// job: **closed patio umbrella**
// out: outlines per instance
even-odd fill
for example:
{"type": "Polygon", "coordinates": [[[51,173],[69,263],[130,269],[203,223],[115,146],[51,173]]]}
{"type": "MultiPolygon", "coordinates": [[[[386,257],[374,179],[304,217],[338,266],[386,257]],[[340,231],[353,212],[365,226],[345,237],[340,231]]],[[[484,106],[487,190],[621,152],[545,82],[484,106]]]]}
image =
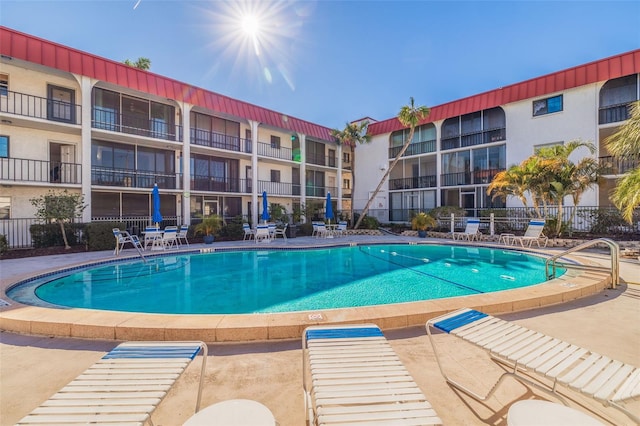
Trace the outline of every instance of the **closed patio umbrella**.
{"type": "Polygon", "coordinates": [[[268,208],[268,204],[267,195],[266,191],[263,191],[262,197],[263,197],[262,203],[263,205],[263,209],[261,217],[264,221],[265,222],[267,222],[270,216],[269,217],[268,208]]]}
{"type": "Polygon", "coordinates": [[[327,195],[326,199],[325,214],[325,219],[328,219],[330,224],[331,221],[334,217],[334,215],[332,207],[331,196],[330,192],[328,192],[327,195]]]}
{"type": "Polygon", "coordinates": [[[160,201],[159,190],[157,184],[154,184],[154,187],[152,191],[152,222],[156,224],[157,227],[159,227],[159,223],[163,221],[163,218],[160,211],[160,201]]]}

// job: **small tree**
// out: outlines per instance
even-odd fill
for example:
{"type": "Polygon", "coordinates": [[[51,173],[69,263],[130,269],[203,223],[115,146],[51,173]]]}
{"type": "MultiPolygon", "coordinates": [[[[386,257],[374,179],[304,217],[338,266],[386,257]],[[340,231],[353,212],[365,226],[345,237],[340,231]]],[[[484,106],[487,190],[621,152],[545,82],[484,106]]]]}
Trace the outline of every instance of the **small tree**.
{"type": "Polygon", "coordinates": [[[67,189],[59,193],[50,190],[49,193],[36,198],[30,199],[31,204],[36,208],[35,216],[47,223],[58,223],[60,227],[65,245],[65,249],[70,249],[64,226],[65,222],[71,222],[76,218],[81,216],[82,211],[88,206],[84,204],[84,198],[82,194],[77,194],[69,193],[67,189]]]}
{"type": "Polygon", "coordinates": [[[122,62],[126,65],[137,68],[143,70],[149,70],[151,65],[151,60],[147,58],[143,57],[139,57],[137,61],[133,62],[128,59],[126,59],[122,62]]]}

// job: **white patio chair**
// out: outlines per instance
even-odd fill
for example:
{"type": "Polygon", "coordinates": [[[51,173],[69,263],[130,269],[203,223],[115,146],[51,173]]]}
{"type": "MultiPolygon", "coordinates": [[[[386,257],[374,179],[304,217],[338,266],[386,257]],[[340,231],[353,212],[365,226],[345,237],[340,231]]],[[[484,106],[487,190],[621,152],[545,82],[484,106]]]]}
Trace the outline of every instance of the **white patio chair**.
{"type": "Polygon", "coordinates": [[[154,243],[157,239],[161,237],[161,232],[158,227],[154,226],[147,226],[145,229],[143,242],[144,240],[144,249],[146,250],[149,246],[150,244],[153,248],[154,243]]]}
{"type": "Polygon", "coordinates": [[[162,237],[160,241],[162,249],[167,249],[173,247],[177,249],[178,248],[177,239],[177,234],[178,230],[177,226],[166,226],[162,234],[162,237]]]}
{"type": "Polygon", "coordinates": [[[283,237],[286,242],[287,239],[286,232],[288,225],[286,222],[283,228],[277,228],[275,229],[274,240],[279,236],[283,237]]]}
{"type": "Polygon", "coordinates": [[[479,229],[480,221],[479,219],[468,219],[465,230],[462,232],[453,232],[452,235],[453,240],[460,240],[465,239],[469,241],[478,240],[480,233],[479,229]]]}
{"type": "Polygon", "coordinates": [[[138,235],[131,235],[126,231],[122,231],[118,228],[113,228],[112,231],[116,240],[116,245],[114,251],[114,255],[118,255],[123,248],[128,243],[132,244],[135,248],[143,248],[142,244],[137,236],[138,235]]]}
{"type": "Polygon", "coordinates": [[[244,234],[243,236],[243,240],[249,240],[255,237],[255,230],[251,229],[249,223],[243,223],[243,230],[244,234]]]}
{"type": "Polygon", "coordinates": [[[261,241],[266,242],[270,242],[271,240],[270,234],[268,225],[264,224],[260,225],[257,225],[255,235],[255,242],[257,243],[261,241]]]}
{"type": "Polygon", "coordinates": [[[515,244],[519,242],[524,249],[525,242],[529,248],[535,242],[540,249],[540,242],[543,241],[544,243],[544,247],[546,247],[548,242],[548,238],[544,235],[543,231],[545,224],[545,220],[531,220],[523,236],[516,236],[512,237],[512,243],[515,244]]]}
{"type": "Polygon", "coordinates": [[[187,225],[181,225],[181,226],[178,231],[176,237],[177,244],[180,246],[181,245],[181,241],[184,240],[185,244],[189,247],[189,243],[187,237],[189,226],[187,225]]]}

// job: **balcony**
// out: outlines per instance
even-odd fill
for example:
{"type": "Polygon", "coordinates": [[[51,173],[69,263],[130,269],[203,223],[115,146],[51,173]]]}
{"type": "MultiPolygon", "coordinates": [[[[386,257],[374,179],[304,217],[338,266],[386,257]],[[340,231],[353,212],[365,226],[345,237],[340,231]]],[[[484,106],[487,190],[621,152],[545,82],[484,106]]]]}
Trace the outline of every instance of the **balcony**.
{"type": "Polygon", "coordinates": [[[284,195],[288,196],[292,195],[299,195],[299,184],[295,185],[291,183],[278,182],[266,181],[258,181],[258,193],[265,191],[270,195],[284,195]],[[294,194],[294,186],[298,188],[298,193],[294,194]]]}
{"type": "Polygon", "coordinates": [[[629,108],[630,103],[623,103],[599,108],[599,124],[605,124],[624,121],[629,119],[630,115],[629,108]]]}
{"type": "Polygon", "coordinates": [[[126,169],[107,168],[94,166],[91,170],[91,185],[106,186],[144,188],[152,188],[156,182],[160,189],[179,189],[180,174],[168,174],[156,173],[126,169]]]}
{"type": "Polygon", "coordinates": [[[7,91],[5,95],[0,96],[0,112],[26,117],[77,125],[81,123],[81,105],[26,94],[12,91],[7,91]]]}
{"type": "Polygon", "coordinates": [[[308,154],[306,157],[306,163],[309,164],[332,167],[337,167],[337,156],[326,156],[323,154],[308,154]]]}
{"type": "Polygon", "coordinates": [[[490,129],[453,136],[441,139],[441,149],[445,150],[478,145],[502,141],[506,140],[506,128],[503,127],[499,128],[490,129]]]}
{"type": "Polygon", "coordinates": [[[483,169],[464,172],[444,174],[441,175],[441,186],[445,186],[468,185],[473,184],[478,185],[490,183],[496,174],[506,169],[499,168],[497,169],[483,169]]]}
{"type": "Polygon", "coordinates": [[[630,155],[623,157],[609,156],[599,157],[599,166],[601,169],[601,174],[606,175],[622,175],[640,166],[640,156],[636,155],[630,155]]]}
{"type": "Polygon", "coordinates": [[[204,175],[192,175],[191,180],[191,190],[216,192],[231,193],[249,193],[251,190],[251,181],[244,179],[219,177],[204,175]]]}
{"type": "Polygon", "coordinates": [[[422,188],[429,188],[436,187],[436,175],[428,175],[424,176],[414,177],[395,179],[389,179],[389,189],[392,190],[413,189],[422,188]]]}
{"type": "Polygon", "coordinates": [[[190,135],[192,144],[214,148],[237,152],[250,153],[252,152],[252,141],[234,136],[192,128],[191,129],[190,135]]]}
{"type": "Polygon", "coordinates": [[[170,141],[182,141],[182,126],[173,124],[157,118],[151,119],[145,116],[130,114],[122,114],[100,107],[94,107],[92,111],[92,127],[96,129],[129,134],[170,141]]]}
{"type": "Polygon", "coordinates": [[[293,152],[291,148],[286,147],[282,147],[270,144],[271,143],[258,142],[257,152],[259,156],[267,157],[285,160],[294,161],[293,152]]]}
{"type": "MultiPolygon", "coordinates": [[[[430,140],[417,143],[413,143],[409,145],[407,149],[403,155],[403,157],[428,153],[435,152],[436,150],[436,140],[430,140]]],[[[389,159],[395,158],[402,148],[402,146],[396,146],[398,147],[389,148],[389,159]]]]}
{"type": "Polygon", "coordinates": [[[307,184],[306,189],[306,197],[326,197],[328,191],[333,195],[333,197],[337,196],[337,187],[333,187],[315,186],[307,184]]]}
{"type": "Polygon", "coordinates": [[[57,162],[16,158],[0,158],[0,180],[4,181],[23,182],[35,182],[61,184],[81,184],[81,164],[57,162]]]}
{"type": "Polygon", "coordinates": [[[498,169],[488,169],[474,170],[472,178],[473,178],[473,184],[487,184],[491,182],[496,175],[500,172],[505,170],[503,167],[498,169]]]}

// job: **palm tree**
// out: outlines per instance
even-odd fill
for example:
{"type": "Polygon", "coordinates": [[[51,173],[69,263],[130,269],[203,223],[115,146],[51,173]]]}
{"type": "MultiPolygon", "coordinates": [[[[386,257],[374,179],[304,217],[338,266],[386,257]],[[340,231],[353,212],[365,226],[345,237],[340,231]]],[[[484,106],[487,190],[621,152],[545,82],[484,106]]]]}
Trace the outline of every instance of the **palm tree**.
{"type": "Polygon", "coordinates": [[[368,211],[374,199],[387,179],[394,167],[405,152],[409,146],[413,138],[415,131],[415,127],[422,121],[427,118],[430,112],[429,108],[425,106],[415,106],[413,97],[410,97],[410,104],[402,107],[397,117],[402,125],[410,128],[409,136],[405,141],[403,146],[394,159],[379,183],[375,190],[370,197],[355,225],[354,224],[354,229],[358,228],[361,222],[368,211]]]}
{"type": "MultiPolygon", "coordinates": [[[[371,140],[371,136],[367,134],[367,129],[369,122],[365,120],[361,122],[346,123],[344,130],[331,129],[331,135],[336,139],[336,143],[339,145],[347,146],[351,148],[351,190],[353,195],[355,192],[355,148],[360,144],[369,143],[371,140]]],[[[351,219],[353,224],[353,202],[352,200],[351,219]]]]}
{"type": "Polygon", "coordinates": [[[151,63],[150,59],[144,57],[140,57],[137,61],[133,62],[131,60],[127,59],[126,59],[122,62],[126,65],[137,68],[143,70],[149,70],[151,65],[151,63]]]}
{"type": "MultiPolygon", "coordinates": [[[[627,122],[615,133],[606,140],[608,150],[612,155],[621,156],[635,156],[636,161],[640,160],[640,101],[630,104],[630,116],[627,122]]],[[[640,206],[640,164],[637,167],[629,172],[618,181],[611,198],[614,203],[622,212],[624,218],[631,224],[633,215],[635,209],[640,206]]]]}
{"type": "Polygon", "coordinates": [[[492,199],[494,200],[499,197],[504,201],[509,196],[513,196],[518,198],[523,203],[525,207],[528,207],[526,195],[528,189],[526,185],[526,177],[523,168],[518,165],[512,165],[509,169],[500,172],[496,174],[487,188],[487,194],[492,195],[492,199]]]}

